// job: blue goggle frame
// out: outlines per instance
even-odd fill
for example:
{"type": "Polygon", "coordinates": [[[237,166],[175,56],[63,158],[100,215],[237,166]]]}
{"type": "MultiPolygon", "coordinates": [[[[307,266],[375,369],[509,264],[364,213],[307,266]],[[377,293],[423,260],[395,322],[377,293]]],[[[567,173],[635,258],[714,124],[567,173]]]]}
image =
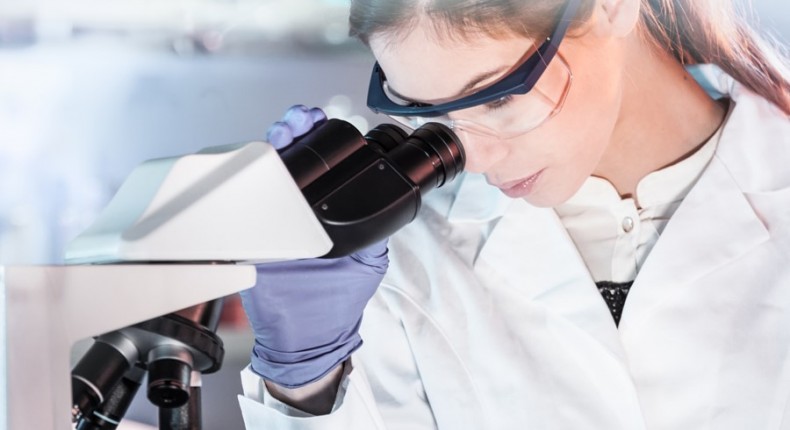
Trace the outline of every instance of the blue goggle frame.
{"type": "Polygon", "coordinates": [[[376,113],[398,116],[409,116],[432,117],[444,115],[450,112],[475,106],[500,99],[506,96],[514,94],[525,94],[531,91],[557,53],[559,46],[579,8],[582,0],[569,0],[565,5],[557,25],[552,33],[528,59],[515,70],[492,85],[480,91],[453,101],[434,105],[415,103],[407,105],[397,104],[388,97],[384,88],[386,78],[378,62],[374,64],[369,87],[367,102],[368,107],[376,113]]]}

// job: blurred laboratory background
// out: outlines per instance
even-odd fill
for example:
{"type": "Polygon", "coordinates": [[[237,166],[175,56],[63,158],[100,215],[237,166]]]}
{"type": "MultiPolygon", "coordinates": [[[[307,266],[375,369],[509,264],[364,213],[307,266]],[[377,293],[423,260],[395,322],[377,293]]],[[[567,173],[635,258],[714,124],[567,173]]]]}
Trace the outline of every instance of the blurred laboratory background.
{"type": "MultiPolygon", "coordinates": [[[[349,120],[362,130],[385,120],[370,113],[364,103],[373,58],[360,44],[347,38],[347,0],[72,0],[0,1],[0,264],[61,264],[65,245],[92,222],[133,168],[146,159],[191,153],[208,146],[264,139],[266,129],[291,105],[298,103],[324,108],[331,116],[349,120]]],[[[221,333],[228,349],[223,370],[204,379],[204,428],[231,430],[243,428],[235,394],[241,391],[237,373],[246,364],[251,338],[237,306],[230,305],[221,333]]],[[[790,42],[790,4],[785,0],[754,0],[754,14],[764,32],[784,42],[790,42]]],[[[141,422],[156,424],[155,410],[138,396],[129,416],[141,422]]]]}

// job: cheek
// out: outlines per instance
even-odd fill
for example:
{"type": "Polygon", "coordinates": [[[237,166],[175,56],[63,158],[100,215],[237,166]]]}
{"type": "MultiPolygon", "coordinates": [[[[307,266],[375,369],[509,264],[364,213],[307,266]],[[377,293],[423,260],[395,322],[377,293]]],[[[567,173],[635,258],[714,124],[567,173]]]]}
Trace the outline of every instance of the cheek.
{"type": "Polygon", "coordinates": [[[591,174],[610,142],[620,113],[623,91],[623,61],[617,45],[607,46],[595,55],[588,47],[575,57],[574,67],[576,71],[574,75],[573,92],[569,96],[562,120],[573,130],[577,158],[585,158],[584,163],[588,168],[587,175],[591,174]]]}
{"type": "Polygon", "coordinates": [[[465,170],[472,173],[487,173],[491,168],[502,160],[507,158],[511,151],[511,147],[493,138],[484,137],[463,132],[456,132],[463,146],[466,158],[465,170]]]}
{"type": "Polygon", "coordinates": [[[616,75],[593,69],[586,73],[575,73],[571,89],[562,110],[550,121],[534,132],[532,144],[538,144],[541,157],[545,158],[548,167],[546,176],[542,178],[543,185],[526,199],[535,206],[547,207],[556,206],[566,201],[575,194],[586,179],[593,173],[609,144],[619,111],[621,90],[616,75]]]}
{"type": "Polygon", "coordinates": [[[596,164],[601,155],[609,144],[616,121],[619,115],[622,88],[618,81],[618,71],[581,63],[574,77],[573,86],[563,109],[557,117],[557,126],[566,130],[557,132],[564,134],[572,151],[568,156],[579,159],[584,158],[587,164],[596,164]]]}
{"type": "Polygon", "coordinates": [[[598,92],[594,90],[584,93],[580,90],[578,99],[570,100],[564,117],[558,118],[557,127],[557,135],[561,136],[557,153],[557,162],[567,169],[573,169],[575,174],[587,177],[594,171],[609,144],[616,120],[616,106],[611,100],[599,96],[598,92]]]}

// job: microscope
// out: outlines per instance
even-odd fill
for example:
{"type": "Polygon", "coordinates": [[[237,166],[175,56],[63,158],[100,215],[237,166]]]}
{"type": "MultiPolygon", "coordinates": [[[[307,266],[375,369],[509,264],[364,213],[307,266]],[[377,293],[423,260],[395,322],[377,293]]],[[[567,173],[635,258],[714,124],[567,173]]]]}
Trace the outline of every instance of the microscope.
{"type": "Polygon", "coordinates": [[[393,124],[382,124],[363,135],[348,122],[331,118],[281,152],[264,142],[218,146],[185,156],[146,161],[134,170],[93,225],[68,245],[66,266],[42,274],[0,269],[0,282],[7,294],[0,304],[10,310],[19,290],[14,285],[58,282],[57,298],[51,298],[52,290],[33,289],[46,297],[47,307],[37,306],[31,298],[26,309],[38,312],[55,307],[61,310],[42,331],[50,338],[27,340],[31,342],[51,342],[37,353],[47,358],[32,357],[33,348],[14,350],[25,342],[14,330],[14,319],[23,317],[22,310],[9,317],[6,368],[9,378],[6,386],[7,428],[67,429],[64,391],[71,387],[70,407],[72,427],[81,430],[116,429],[145,378],[147,398],[159,408],[159,429],[199,430],[201,426],[200,393],[201,375],[217,371],[223,362],[223,342],[216,334],[223,297],[255,285],[255,264],[288,259],[341,257],[383,239],[414,219],[425,194],[452,181],[464,169],[465,155],[458,139],[448,127],[430,122],[409,134],[393,124]],[[92,336],[94,343],[72,369],[70,385],[59,372],[67,356],[62,345],[92,336]],[[47,382],[53,386],[46,389],[44,406],[56,409],[43,418],[22,413],[31,407],[22,403],[42,393],[25,384],[47,382]],[[24,352],[39,362],[51,361],[48,381],[25,381],[24,352]],[[23,395],[15,401],[14,386],[24,387],[23,395]]]}

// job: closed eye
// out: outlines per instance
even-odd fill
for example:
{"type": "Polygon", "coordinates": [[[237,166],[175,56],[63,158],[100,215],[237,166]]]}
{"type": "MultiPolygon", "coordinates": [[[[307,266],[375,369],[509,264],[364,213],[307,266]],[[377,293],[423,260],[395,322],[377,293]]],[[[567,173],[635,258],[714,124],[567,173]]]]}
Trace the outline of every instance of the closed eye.
{"type": "Polygon", "coordinates": [[[513,95],[506,95],[492,102],[485,104],[486,108],[490,111],[494,111],[503,107],[513,100],[513,95]]]}

